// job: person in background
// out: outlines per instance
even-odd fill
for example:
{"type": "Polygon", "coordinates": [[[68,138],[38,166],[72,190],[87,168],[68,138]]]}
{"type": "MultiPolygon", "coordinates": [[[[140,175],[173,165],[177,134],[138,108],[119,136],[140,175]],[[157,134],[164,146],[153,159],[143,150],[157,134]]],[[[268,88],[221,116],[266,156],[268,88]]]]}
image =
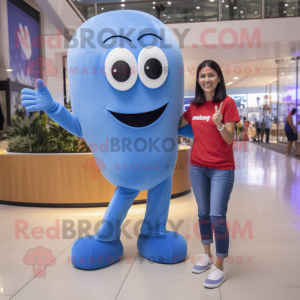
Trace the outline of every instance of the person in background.
{"type": "MultiPolygon", "coordinates": [[[[263,121],[264,119],[264,127],[265,127],[264,131],[266,134],[266,143],[269,143],[270,130],[272,125],[272,116],[271,118],[272,108],[271,104],[270,102],[269,115],[268,114],[268,105],[266,101],[265,106],[265,111],[263,121]]],[[[262,138],[263,140],[263,136],[262,134],[262,138]]]]}
{"type": "Polygon", "coordinates": [[[155,7],[157,12],[157,17],[160,21],[160,16],[161,12],[165,10],[165,7],[162,3],[160,6],[156,5],[155,7]]]}
{"type": "Polygon", "coordinates": [[[262,117],[260,118],[261,132],[261,143],[263,143],[263,139],[265,128],[265,126],[264,117],[262,117]]]}
{"type": "Polygon", "coordinates": [[[257,139],[257,132],[256,123],[257,119],[255,116],[253,119],[254,125],[253,123],[253,128],[255,128],[255,134],[253,138],[253,142],[257,142],[256,137],[257,139]]]}
{"type": "Polygon", "coordinates": [[[256,119],[255,118],[255,122],[256,134],[254,140],[256,143],[256,139],[257,137],[257,142],[261,141],[260,140],[261,130],[261,122],[260,118],[256,119]]]}
{"type": "Polygon", "coordinates": [[[294,107],[291,112],[287,116],[285,125],[284,130],[288,140],[286,156],[290,156],[290,151],[293,143],[296,141],[296,145],[299,153],[299,145],[297,142],[297,131],[293,123],[293,121],[292,117],[297,111],[296,107],[295,109],[294,107]]]}
{"type": "Polygon", "coordinates": [[[241,141],[242,139],[243,141],[243,126],[241,120],[236,124],[237,128],[237,140],[241,141]]]}
{"type": "Polygon", "coordinates": [[[244,123],[244,133],[243,137],[244,136],[243,140],[248,141],[249,141],[248,133],[248,129],[250,125],[250,122],[245,118],[247,117],[243,117],[244,123]]]}

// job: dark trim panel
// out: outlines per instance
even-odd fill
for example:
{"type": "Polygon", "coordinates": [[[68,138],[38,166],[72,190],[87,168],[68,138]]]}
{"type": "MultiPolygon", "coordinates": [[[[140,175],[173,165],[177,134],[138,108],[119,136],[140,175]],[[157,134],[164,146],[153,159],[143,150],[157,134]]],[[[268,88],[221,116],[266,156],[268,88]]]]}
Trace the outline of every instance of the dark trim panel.
{"type": "Polygon", "coordinates": [[[10,111],[11,106],[11,102],[10,95],[11,97],[11,92],[16,92],[21,93],[21,90],[24,88],[28,88],[34,90],[35,88],[31,86],[29,86],[16,82],[8,80],[6,81],[0,81],[0,88],[1,92],[2,90],[6,92],[6,100],[7,118],[7,125],[10,126],[11,126],[11,109],[10,111]]]}
{"type": "MultiPolygon", "coordinates": [[[[97,207],[107,207],[109,203],[95,203],[75,204],[68,204],[60,203],[62,204],[46,203],[33,203],[15,202],[0,200],[0,204],[16,206],[36,207],[59,208],[76,208],[97,207]]],[[[171,199],[179,197],[187,194],[191,192],[191,189],[190,189],[183,192],[175,194],[171,196],[171,199]]],[[[146,203],[146,199],[144,200],[136,200],[132,203],[134,204],[139,204],[146,203]]]]}
{"type": "Polygon", "coordinates": [[[27,14],[31,17],[38,22],[40,22],[40,13],[28,4],[25,2],[21,0],[7,0],[10,2],[27,14]]]}

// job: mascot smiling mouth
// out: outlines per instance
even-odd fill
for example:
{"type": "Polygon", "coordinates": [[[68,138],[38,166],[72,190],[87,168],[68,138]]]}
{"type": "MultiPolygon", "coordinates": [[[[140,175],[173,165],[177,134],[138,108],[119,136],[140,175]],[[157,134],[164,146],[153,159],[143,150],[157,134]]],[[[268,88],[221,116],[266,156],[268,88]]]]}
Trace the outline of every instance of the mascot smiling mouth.
{"type": "Polygon", "coordinates": [[[148,112],[143,113],[131,114],[116,113],[116,112],[109,111],[115,118],[124,124],[125,124],[132,127],[145,127],[152,124],[153,123],[162,115],[168,103],[156,110],[148,112]]]}

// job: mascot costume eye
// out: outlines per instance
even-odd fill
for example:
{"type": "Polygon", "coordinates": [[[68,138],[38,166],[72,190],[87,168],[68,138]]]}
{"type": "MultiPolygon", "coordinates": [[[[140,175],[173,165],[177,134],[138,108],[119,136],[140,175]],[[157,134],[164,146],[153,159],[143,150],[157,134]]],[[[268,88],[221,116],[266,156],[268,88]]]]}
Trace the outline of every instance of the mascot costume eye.
{"type": "MultiPolygon", "coordinates": [[[[123,254],[123,247],[120,238],[121,232],[120,227],[139,191],[148,190],[145,217],[141,227],[137,243],[138,251],[143,257],[156,262],[171,264],[184,260],[187,254],[186,240],[176,232],[165,231],[170,202],[173,170],[170,166],[176,164],[177,152],[178,123],[183,109],[184,77],[182,73],[183,59],[178,43],[170,31],[161,21],[146,13],[135,11],[115,11],[98,15],[88,20],[78,29],[69,46],[68,55],[68,72],[73,114],[69,113],[62,105],[54,101],[42,80],[37,79],[37,91],[26,89],[22,90],[22,104],[30,111],[42,110],[63,127],[75,135],[84,138],[92,151],[99,167],[106,179],[117,187],[107,209],[99,230],[95,235],[82,237],[74,242],[71,253],[73,265],[78,268],[87,270],[102,268],[114,262],[118,262],[123,254]]],[[[191,127],[182,128],[181,135],[192,136],[191,127]]]]}

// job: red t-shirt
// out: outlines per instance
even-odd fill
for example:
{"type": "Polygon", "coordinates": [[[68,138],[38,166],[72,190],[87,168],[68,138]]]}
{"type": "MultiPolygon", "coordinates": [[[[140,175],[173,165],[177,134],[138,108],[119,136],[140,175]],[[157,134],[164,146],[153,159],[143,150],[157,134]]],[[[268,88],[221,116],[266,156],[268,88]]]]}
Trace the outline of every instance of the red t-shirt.
{"type": "MultiPolygon", "coordinates": [[[[190,158],[190,164],[217,169],[235,169],[235,165],[233,153],[233,144],[228,145],[224,140],[212,119],[212,117],[215,112],[215,104],[219,108],[221,102],[215,103],[212,101],[206,101],[202,106],[191,104],[188,109],[184,114],[184,117],[192,127],[194,135],[194,140],[190,158]]],[[[221,123],[234,122],[239,122],[240,120],[239,114],[235,103],[233,99],[227,96],[223,101],[222,110],[223,119],[221,123]]]]}

